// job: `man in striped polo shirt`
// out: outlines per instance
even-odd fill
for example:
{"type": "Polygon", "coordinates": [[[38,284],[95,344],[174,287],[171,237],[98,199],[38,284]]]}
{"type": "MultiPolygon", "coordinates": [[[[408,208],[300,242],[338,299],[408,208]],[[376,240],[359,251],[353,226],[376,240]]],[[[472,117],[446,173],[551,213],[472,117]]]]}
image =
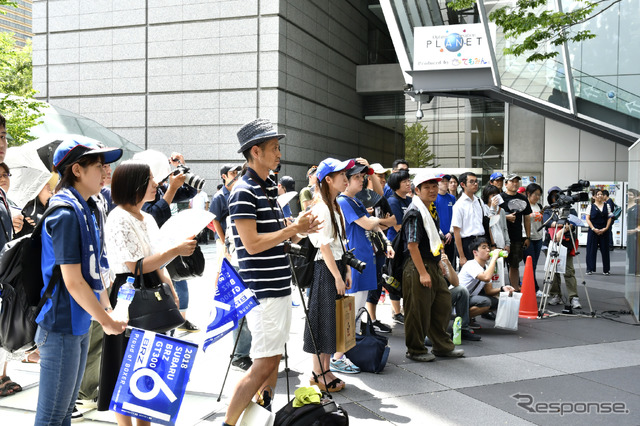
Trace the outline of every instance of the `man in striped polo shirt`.
{"type": "Polygon", "coordinates": [[[237,134],[241,146],[239,150],[247,159],[248,169],[232,190],[229,200],[229,214],[232,221],[233,236],[238,256],[240,276],[248,287],[253,290],[260,303],[245,316],[252,335],[251,357],[255,362],[236,386],[227,411],[224,425],[234,425],[256,392],[263,398],[265,407],[270,407],[270,401],[276,384],[279,363],[288,339],[291,319],[291,272],[289,262],[284,251],[284,242],[291,239],[297,240],[297,235],[316,232],[319,224],[315,217],[309,212],[301,214],[297,221],[287,226],[282,212],[277,203],[278,187],[270,172],[278,167],[281,156],[279,142],[285,135],[277,133],[272,123],[263,119],[257,119],[243,126],[237,134]]]}

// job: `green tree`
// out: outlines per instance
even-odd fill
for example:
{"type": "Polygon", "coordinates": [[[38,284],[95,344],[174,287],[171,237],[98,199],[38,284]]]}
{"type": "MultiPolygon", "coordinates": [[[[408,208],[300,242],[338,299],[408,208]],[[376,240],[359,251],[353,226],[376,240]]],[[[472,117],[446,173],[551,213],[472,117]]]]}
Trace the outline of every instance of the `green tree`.
{"type": "MultiPolygon", "coordinates": [[[[569,10],[560,12],[548,10],[549,0],[517,0],[514,6],[505,6],[492,11],[489,15],[489,19],[501,28],[506,39],[510,39],[514,41],[512,45],[504,49],[504,53],[518,56],[527,54],[527,62],[540,61],[556,57],[560,52],[545,48],[549,45],[556,47],[566,42],[579,42],[597,37],[591,31],[579,29],[580,25],[594,18],[622,0],[573,0],[573,7],[569,10]]],[[[472,8],[478,0],[451,0],[447,5],[455,10],[460,10],[472,8]]],[[[555,2],[551,1],[552,7],[555,2]]]]}
{"type": "Polygon", "coordinates": [[[435,156],[431,151],[428,143],[429,135],[427,127],[418,122],[416,122],[410,125],[405,124],[405,158],[411,162],[412,167],[417,167],[421,168],[430,167],[438,167],[440,166],[435,164],[435,156]]]}
{"type": "MultiPolygon", "coordinates": [[[[12,33],[2,32],[0,36],[0,112],[7,120],[7,131],[11,139],[9,145],[13,146],[20,145],[34,139],[28,131],[41,122],[39,118],[44,114],[38,110],[46,105],[34,99],[35,91],[32,84],[32,47],[30,42],[24,47],[17,47],[12,33]]],[[[4,0],[0,0],[0,5],[15,5],[14,3],[4,0]]]]}

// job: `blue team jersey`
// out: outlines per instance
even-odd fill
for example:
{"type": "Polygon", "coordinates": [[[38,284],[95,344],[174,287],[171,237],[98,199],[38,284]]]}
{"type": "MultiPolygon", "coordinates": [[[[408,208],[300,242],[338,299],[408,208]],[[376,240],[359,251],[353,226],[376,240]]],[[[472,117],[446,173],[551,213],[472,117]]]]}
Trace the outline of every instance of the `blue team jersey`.
{"type": "MultiPolygon", "coordinates": [[[[398,225],[402,224],[404,214],[412,201],[411,197],[402,198],[394,194],[388,198],[388,202],[391,208],[392,212],[396,219],[396,224],[398,225]]],[[[398,232],[393,227],[389,227],[386,234],[389,241],[393,241],[398,232]]]]}
{"type": "Polygon", "coordinates": [[[456,198],[452,195],[448,193],[444,195],[438,194],[435,202],[436,208],[437,213],[440,221],[440,229],[445,235],[451,231],[451,226],[453,211],[453,206],[456,202],[456,198]]]}
{"type": "Polygon", "coordinates": [[[352,268],[352,285],[351,289],[346,290],[346,293],[353,293],[365,290],[373,290],[377,288],[376,268],[372,243],[367,237],[365,229],[354,222],[361,217],[368,216],[366,209],[360,200],[347,197],[341,194],[337,199],[343,213],[345,220],[346,236],[348,240],[347,249],[355,248],[354,253],[355,257],[361,261],[366,262],[366,267],[361,274],[352,268]]]}
{"type": "MultiPolygon", "coordinates": [[[[71,208],[60,208],[45,219],[41,237],[42,245],[42,255],[41,264],[43,280],[46,288],[52,275],[55,265],[80,264],[82,260],[80,229],[77,216],[71,208]]],[[[67,334],[80,335],[86,334],[89,330],[91,317],[70,295],[62,278],[55,286],[51,299],[46,301],[36,320],[40,327],[48,331],[67,334]]],[[[41,294],[44,294],[44,287],[41,294]]],[[[94,292],[98,298],[98,293],[94,292]]]]}

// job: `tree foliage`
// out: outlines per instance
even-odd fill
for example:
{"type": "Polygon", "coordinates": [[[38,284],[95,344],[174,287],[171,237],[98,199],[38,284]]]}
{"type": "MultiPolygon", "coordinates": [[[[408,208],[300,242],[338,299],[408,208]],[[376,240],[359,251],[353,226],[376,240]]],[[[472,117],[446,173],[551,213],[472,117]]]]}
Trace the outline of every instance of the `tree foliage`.
{"type": "Polygon", "coordinates": [[[435,163],[435,155],[431,151],[428,143],[429,135],[427,127],[418,122],[416,122],[410,125],[405,124],[405,159],[411,162],[412,167],[424,168],[427,167],[439,167],[435,163]]]}
{"type": "MultiPolygon", "coordinates": [[[[514,6],[505,6],[492,11],[488,18],[501,28],[506,39],[511,39],[514,43],[504,49],[504,54],[511,54],[516,56],[527,55],[527,62],[541,61],[555,57],[560,53],[556,50],[549,48],[550,46],[557,47],[566,42],[578,42],[595,38],[595,34],[588,30],[580,29],[580,25],[594,18],[622,0],[574,0],[574,7],[566,11],[559,11],[549,10],[549,0],[517,0],[514,6]]],[[[455,10],[461,10],[473,7],[477,0],[451,0],[448,6],[455,10]]],[[[551,1],[551,9],[556,2],[551,1]]]]}
{"type": "Polygon", "coordinates": [[[39,119],[43,114],[38,110],[45,105],[33,98],[36,93],[32,84],[32,47],[29,41],[25,47],[17,47],[12,33],[0,33],[0,112],[7,120],[7,132],[12,139],[9,144],[11,146],[20,145],[34,139],[29,133],[30,129],[40,123],[39,119]]]}

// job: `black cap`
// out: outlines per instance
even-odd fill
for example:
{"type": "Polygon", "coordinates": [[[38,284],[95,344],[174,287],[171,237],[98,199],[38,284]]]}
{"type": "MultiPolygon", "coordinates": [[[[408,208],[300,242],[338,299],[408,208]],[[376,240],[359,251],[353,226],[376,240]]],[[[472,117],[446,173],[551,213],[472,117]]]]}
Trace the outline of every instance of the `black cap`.
{"type": "Polygon", "coordinates": [[[292,177],[288,176],[282,176],[279,182],[282,187],[284,187],[287,192],[290,192],[295,191],[295,181],[292,177]]]}

